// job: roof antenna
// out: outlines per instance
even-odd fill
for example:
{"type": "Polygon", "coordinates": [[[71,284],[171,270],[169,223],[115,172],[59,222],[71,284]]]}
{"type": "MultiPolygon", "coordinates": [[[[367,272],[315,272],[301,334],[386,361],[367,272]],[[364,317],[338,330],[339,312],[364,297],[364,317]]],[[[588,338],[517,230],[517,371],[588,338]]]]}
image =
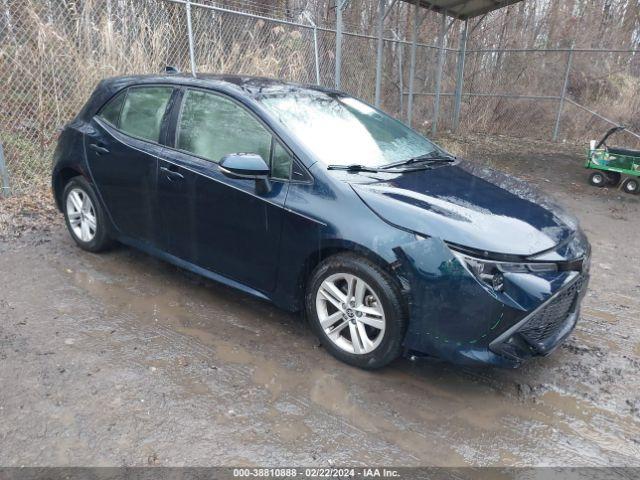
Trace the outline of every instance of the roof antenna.
{"type": "Polygon", "coordinates": [[[181,73],[179,69],[177,67],[168,65],[166,66],[165,67],[165,73],[168,74],[179,74],[181,73]]]}

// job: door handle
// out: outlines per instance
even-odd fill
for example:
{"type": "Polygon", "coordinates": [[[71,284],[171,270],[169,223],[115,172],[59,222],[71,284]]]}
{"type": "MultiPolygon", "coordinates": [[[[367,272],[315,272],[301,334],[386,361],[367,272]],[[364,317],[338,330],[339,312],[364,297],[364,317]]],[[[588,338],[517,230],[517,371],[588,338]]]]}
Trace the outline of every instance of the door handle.
{"type": "Polygon", "coordinates": [[[106,148],[94,143],[90,143],[88,147],[100,154],[101,153],[109,153],[109,150],[106,148]]]}
{"type": "Polygon", "coordinates": [[[160,170],[165,173],[166,177],[170,180],[178,180],[185,179],[183,175],[177,171],[171,169],[171,167],[166,167],[162,166],[164,167],[160,167],[160,170]]]}

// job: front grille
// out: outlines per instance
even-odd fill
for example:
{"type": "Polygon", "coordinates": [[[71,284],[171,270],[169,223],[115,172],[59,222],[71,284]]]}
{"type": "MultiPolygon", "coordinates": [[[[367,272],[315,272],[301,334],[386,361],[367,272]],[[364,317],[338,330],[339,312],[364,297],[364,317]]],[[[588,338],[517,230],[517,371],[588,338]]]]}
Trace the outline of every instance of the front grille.
{"type": "Polygon", "coordinates": [[[578,297],[583,285],[583,278],[580,278],[559,294],[550,302],[535,313],[531,318],[518,332],[528,340],[533,343],[541,343],[555,334],[562,328],[567,318],[575,309],[578,297]]]}

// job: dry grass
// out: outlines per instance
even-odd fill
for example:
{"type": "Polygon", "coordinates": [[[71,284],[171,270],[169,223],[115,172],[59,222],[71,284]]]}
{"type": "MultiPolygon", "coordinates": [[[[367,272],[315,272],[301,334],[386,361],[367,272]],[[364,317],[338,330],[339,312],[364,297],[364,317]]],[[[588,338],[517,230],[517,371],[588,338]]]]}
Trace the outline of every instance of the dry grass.
{"type": "MultiPolygon", "coordinates": [[[[0,140],[3,144],[13,193],[32,191],[39,179],[47,177],[51,167],[51,157],[59,131],[79,110],[98,81],[105,77],[123,74],[158,73],[167,65],[176,65],[183,69],[189,66],[184,12],[181,6],[158,0],[127,0],[112,3],[115,11],[108,12],[105,2],[94,0],[67,3],[27,0],[8,4],[10,23],[0,23],[0,140]]],[[[199,71],[228,72],[278,77],[308,82],[312,64],[307,56],[309,43],[303,36],[308,33],[272,25],[260,20],[236,20],[235,24],[224,23],[229,19],[213,15],[207,11],[194,11],[194,28],[196,32],[199,71]]]]}
{"type": "MultiPolygon", "coordinates": [[[[52,152],[59,130],[76,114],[100,78],[119,74],[160,72],[165,65],[175,65],[186,71],[189,67],[184,6],[159,0],[72,0],[64,1],[23,0],[9,3],[0,21],[0,137],[3,143],[13,191],[17,193],[29,191],[50,172],[52,152]]],[[[197,68],[202,71],[268,76],[308,83],[315,81],[312,31],[236,15],[193,8],[193,23],[197,68]]],[[[640,83],[630,65],[631,60],[623,55],[604,54],[596,58],[576,57],[570,85],[572,95],[616,119],[636,125],[640,83]]],[[[467,89],[504,92],[557,94],[563,74],[563,54],[533,54],[526,56],[513,54],[500,59],[488,55],[468,58],[467,89]]],[[[483,132],[533,138],[550,138],[557,108],[557,102],[476,98],[464,99],[461,132],[483,132]]],[[[375,63],[375,41],[344,36],[343,89],[372,101],[375,63]]],[[[568,104],[563,117],[561,137],[585,142],[608,128],[606,123],[568,104]]],[[[398,73],[395,68],[398,51],[386,44],[383,105],[394,114],[399,114],[398,73]]],[[[322,81],[331,84],[333,76],[335,35],[325,32],[319,32],[322,81]]],[[[419,50],[417,89],[432,91],[434,51],[419,50]]],[[[416,127],[429,132],[432,106],[432,97],[418,96],[415,102],[416,127]]],[[[452,91],[456,56],[451,52],[446,63],[443,90],[452,91]]],[[[452,100],[443,98],[440,126],[445,129],[450,126],[452,100]]],[[[410,50],[406,47],[402,53],[407,71],[410,50]]]]}

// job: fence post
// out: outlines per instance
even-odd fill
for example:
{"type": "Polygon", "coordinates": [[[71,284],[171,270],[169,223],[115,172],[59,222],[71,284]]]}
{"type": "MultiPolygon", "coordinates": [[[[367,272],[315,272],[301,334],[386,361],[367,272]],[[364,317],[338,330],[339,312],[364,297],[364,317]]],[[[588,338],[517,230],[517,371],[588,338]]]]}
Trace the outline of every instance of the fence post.
{"type": "Polygon", "coordinates": [[[346,0],[336,0],[336,41],[335,64],[335,89],[341,89],[341,71],[342,49],[342,37],[343,25],[342,10],[346,4],[346,0]]]}
{"type": "Polygon", "coordinates": [[[412,37],[411,53],[410,64],[409,85],[407,112],[407,122],[410,127],[412,125],[413,109],[414,87],[415,68],[416,60],[418,29],[420,25],[419,10],[418,1],[414,5],[414,19],[412,37]]]}
{"type": "Polygon", "coordinates": [[[438,64],[436,78],[434,108],[432,127],[432,136],[435,136],[437,132],[437,127],[439,118],[439,114],[441,98],[441,88],[443,71],[446,52],[445,49],[445,39],[447,28],[447,21],[446,12],[441,12],[441,27],[438,43],[439,51],[438,64]]]}
{"type": "Polygon", "coordinates": [[[317,31],[317,26],[311,17],[308,12],[303,12],[305,17],[313,29],[314,54],[315,64],[315,68],[316,84],[320,85],[321,81],[320,77],[319,54],[318,42],[317,31]]]}
{"type": "Polygon", "coordinates": [[[375,106],[380,108],[381,98],[382,69],[383,51],[384,44],[383,41],[383,35],[386,0],[379,0],[378,25],[377,53],[376,62],[375,98],[375,106]]]}
{"type": "Polygon", "coordinates": [[[392,29],[392,33],[396,42],[398,65],[398,70],[399,90],[400,94],[399,96],[400,116],[402,116],[404,109],[404,96],[403,73],[402,57],[403,55],[403,45],[401,39],[396,31],[392,29]]]}
{"type": "Polygon", "coordinates": [[[568,54],[566,67],[563,85],[558,108],[555,126],[553,136],[553,140],[554,142],[558,141],[561,121],[561,118],[563,111],[569,79],[570,72],[572,64],[574,51],[573,50],[573,44],[568,54]]]}
{"type": "Polygon", "coordinates": [[[319,56],[318,40],[317,33],[317,27],[315,23],[313,25],[314,54],[315,60],[316,83],[318,85],[322,84],[321,83],[320,75],[319,56]]]}
{"type": "Polygon", "coordinates": [[[467,43],[468,31],[468,20],[465,20],[461,39],[461,43],[459,51],[457,70],[457,75],[455,97],[455,102],[453,124],[453,128],[454,132],[458,130],[460,119],[461,103],[462,99],[464,75],[467,43]]]}
{"type": "Polygon", "coordinates": [[[8,196],[10,194],[9,179],[8,172],[6,167],[6,163],[5,163],[3,150],[2,143],[0,143],[0,178],[2,182],[1,187],[1,192],[4,196],[8,196]]]}
{"type": "Polygon", "coordinates": [[[194,47],[194,42],[192,28],[191,5],[191,0],[186,0],[185,6],[186,8],[186,12],[187,28],[189,48],[190,66],[193,77],[196,77],[196,65],[194,47]]]}

